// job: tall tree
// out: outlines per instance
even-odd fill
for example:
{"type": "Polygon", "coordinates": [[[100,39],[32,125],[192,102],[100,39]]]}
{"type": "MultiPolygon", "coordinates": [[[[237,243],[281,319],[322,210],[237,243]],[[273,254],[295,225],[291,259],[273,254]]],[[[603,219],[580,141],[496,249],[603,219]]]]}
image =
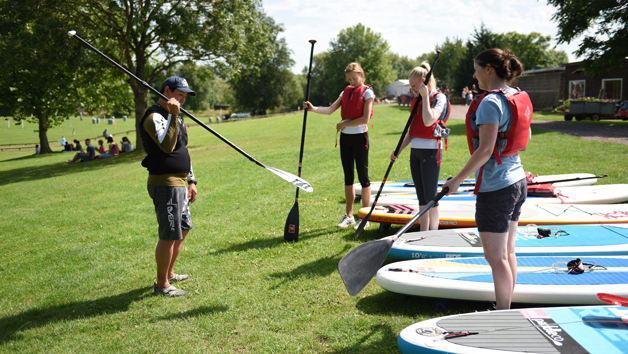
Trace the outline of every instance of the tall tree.
{"type": "Polygon", "coordinates": [[[3,64],[3,73],[0,77],[0,93],[5,98],[3,103],[14,116],[16,123],[25,120],[38,123],[39,143],[42,153],[51,153],[47,135],[48,128],[59,124],[66,118],[77,113],[77,109],[81,107],[92,110],[109,109],[124,111],[129,102],[124,100],[130,91],[125,83],[116,74],[105,69],[99,70],[92,54],[84,52],[67,34],[73,19],[54,9],[56,4],[54,0],[5,0],[0,3],[0,60],[3,64]],[[82,70],[76,70],[76,66],[81,66],[82,70]]]}
{"type": "Polygon", "coordinates": [[[410,58],[406,56],[401,56],[396,53],[392,53],[391,56],[392,66],[397,76],[397,79],[408,79],[409,73],[417,66],[421,64],[420,60],[410,58]]]}
{"type": "MultiPolygon", "coordinates": [[[[70,11],[81,23],[80,29],[85,28],[94,30],[104,42],[100,49],[107,55],[124,66],[142,80],[146,82],[154,82],[163,72],[169,72],[178,64],[190,61],[202,62],[210,66],[212,70],[224,77],[236,74],[244,67],[251,67],[257,62],[271,56],[274,46],[268,46],[274,32],[266,18],[260,0],[172,0],[59,0],[64,2],[64,11],[70,11]]],[[[148,106],[148,89],[129,77],[128,82],[133,91],[135,107],[136,127],[148,106]]],[[[141,145],[138,128],[136,142],[141,145]]]]}
{"type": "Polygon", "coordinates": [[[557,61],[563,60],[568,57],[564,51],[550,50],[551,40],[551,36],[544,36],[537,32],[532,32],[528,34],[522,34],[515,32],[509,32],[507,33],[498,35],[498,40],[504,48],[508,48],[516,55],[523,65],[525,70],[530,70],[558,66],[567,62],[566,60],[562,62],[557,63],[557,61]]]}
{"type": "Polygon", "coordinates": [[[273,25],[269,27],[277,28],[272,41],[274,45],[274,55],[268,59],[262,60],[249,69],[243,70],[237,79],[232,82],[238,107],[245,110],[249,110],[256,114],[266,114],[268,110],[294,105],[304,95],[290,68],[294,65],[294,61],[290,56],[291,52],[284,38],[278,39],[276,37],[281,29],[273,25]]]}
{"type": "Polygon", "coordinates": [[[548,0],[548,3],[556,7],[557,11],[551,19],[557,23],[558,29],[558,43],[568,43],[582,36],[583,38],[578,50],[574,54],[585,58],[582,65],[589,75],[599,74],[618,66],[628,55],[628,30],[626,26],[628,19],[628,6],[625,1],[609,0],[548,0]]]}
{"type": "Polygon", "coordinates": [[[499,36],[491,31],[482,23],[479,29],[475,28],[472,38],[468,39],[465,45],[466,46],[466,50],[461,60],[460,64],[455,71],[454,78],[456,83],[455,92],[461,92],[464,87],[467,86],[471,88],[473,84],[478,83],[473,78],[474,70],[473,65],[473,61],[476,55],[486,49],[503,46],[499,36]]]}
{"type": "Polygon", "coordinates": [[[332,89],[327,98],[331,102],[336,100],[339,93],[347,86],[344,70],[349,63],[358,62],[364,70],[366,82],[372,86],[376,96],[382,96],[385,92],[384,87],[394,81],[397,75],[392,66],[392,56],[387,41],[382,38],[381,34],[375,32],[361,24],[357,24],[356,26],[341,30],[336,39],[330,42],[331,49],[324,63],[326,72],[330,74],[327,84],[332,89]]]}

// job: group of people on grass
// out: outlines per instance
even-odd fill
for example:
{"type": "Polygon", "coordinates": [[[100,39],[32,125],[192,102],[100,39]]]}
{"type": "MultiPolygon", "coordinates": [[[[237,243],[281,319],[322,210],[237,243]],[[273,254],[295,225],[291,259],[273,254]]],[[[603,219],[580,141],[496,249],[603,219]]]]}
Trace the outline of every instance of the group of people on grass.
{"type": "MultiPolygon", "coordinates": [[[[517,277],[514,244],[519,216],[527,194],[527,182],[518,152],[523,149],[531,137],[529,126],[511,131],[513,116],[508,98],[519,90],[508,86],[508,82],[521,75],[523,68],[519,60],[509,51],[493,48],[479,53],[474,59],[474,77],[478,82],[479,89],[487,92],[476,97],[477,89],[467,90],[471,95],[465,103],[471,105],[467,118],[467,132],[471,157],[459,173],[444,184],[443,188],[449,188],[448,194],[456,193],[463,179],[476,172],[476,220],[485,256],[492,269],[498,309],[509,309],[517,277]],[[520,144],[510,149],[504,139],[516,139],[520,144]]],[[[187,148],[187,131],[179,112],[188,95],[196,95],[182,78],[172,77],[163,82],[161,91],[169,100],[161,99],[147,111],[140,125],[142,139],[148,155],[142,163],[148,170],[148,191],[154,203],[159,225],[159,240],[155,254],[157,266],[157,281],[154,285],[154,295],[183,296],[189,292],[175,288],[172,283],[188,279],[189,275],[174,274],[174,265],[187,234],[192,228],[189,206],[197,197],[196,182],[187,148]],[[165,213],[166,205],[177,210],[174,220],[165,213]]],[[[334,127],[340,134],[340,156],[344,177],[345,211],[337,227],[357,227],[366,221],[354,219],[354,167],[362,188],[362,207],[370,206],[371,188],[368,172],[368,155],[371,144],[368,134],[368,124],[373,116],[374,91],[365,82],[364,71],[358,63],[350,63],[345,70],[345,77],[349,84],[328,107],[318,107],[309,102],[303,102],[303,108],[315,113],[330,115],[340,107],[342,120],[334,127]]],[[[410,165],[420,209],[436,197],[441,163],[441,136],[435,133],[449,115],[449,98],[438,90],[434,79],[426,80],[430,67],[427,62],[408,73],[411,89],[422,98],[413,100],[412,106],[418,105],[409,130],[403,141],[399,152],[390,154],[392,162],[410,144],[410,165]]],[[[437,202],[420,220],[420,230],[437,229],[439,225],[439,208],[437,202]]]]}
{"type": "Polygon", "coordinates": [[[80,160],[83,162],[88,162],[97,159],[102,159],[114,156],[124,152],[129,152],[133,150],[133,146],[127,137],[123,137],[121,142],[122,146],[121,149],[114,140],[112,135],[108,135],[106,139],[108,144],[108,149],[106,150],[102,139],[98,139],[99,147],[97,150],[91,143],[91,139],[86,139],[85,142],[86,147],[84,151],[79,141],[75,139],[74,141],[77,146],[73,146],[71,143],[65,142],[64,136],[62,139],[61,144],[65,143],[65,146],[71,145],[71,150],[66,149],[63,151],[80,151],[71,159],[66,161],[66,163],[71,164],[80,160]]]}

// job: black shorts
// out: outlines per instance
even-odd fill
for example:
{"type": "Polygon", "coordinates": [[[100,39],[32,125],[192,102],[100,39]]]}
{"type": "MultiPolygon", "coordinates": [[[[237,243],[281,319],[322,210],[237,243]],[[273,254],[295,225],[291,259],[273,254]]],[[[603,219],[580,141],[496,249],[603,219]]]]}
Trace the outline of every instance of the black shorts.
{"type": "Polygon", "coordinates": [[[505,188],[496,191],[486,192],[482,192],[477,195],[475,217],[477,226],[479,232],[484,232],[501,233],[508,232],[511,221],[518,221],[521,211],[521,205],[525,202],[527,195],[527,178],[523,179],[505,188]]]}

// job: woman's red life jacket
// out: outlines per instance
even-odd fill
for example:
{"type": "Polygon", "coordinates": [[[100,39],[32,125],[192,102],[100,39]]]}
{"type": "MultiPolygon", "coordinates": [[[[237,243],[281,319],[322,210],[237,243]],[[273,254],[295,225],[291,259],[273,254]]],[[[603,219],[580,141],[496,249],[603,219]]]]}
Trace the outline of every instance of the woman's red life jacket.
{"type": "MultiPolygon", "coordinates": [[[[451,106],[449,100],[447,100],[447,105],[435,123],[428,127],[424,125],[422,117],[422,111],[423,101],[419,102],[419,105],[410,125],[409,132],[410,136],[414,138],[433,139],[438,141],[438,152],[437,165],[440,166],[441,158],[441,143],[440,145],[441,137],[439,136],[435,136],[434,131],[439,123],[443,127],[445,127],[451,111],[451,106]]],[[[430,106],[432,107],[436,95],[443,92],[439,90],[429,95],[430,106]]],[[[413,99],[411,107],[414,107],[419,97],[418,95],[413,99]]],[[[447,140],[445,137],[445,150],[447,150],[447,140]]]]}
{"type": "MultiPolygon", "coordinates": [[[[472,155],[479,146],[479,128],[476,123],[476,112],[481,101],[490,93],[501,94],[507,98],[511,112],[511,120],[508,128],[506,132],[499,132],[492,157],[494,156],[498,165],[502,164],[501,157],[513,156],[526,148],[529,136],[529,131],[533,110],[533,106],[527,93],[517,88],[518,92],[511,94],[504,88],[486,91],[472,102],[466,116],[466,132],[469,149],[472,155]]],[[[477,194],[481,181],[482,167],[476,180],[475,194],[477,194]]]]}
{"type": "Polygon", "coordinates": [[[342,119],[354,120],[363,116],[364,104],[365,101],[364,96],[365,91],[371,86],[369,85],[362,85],[356,88],[350,85],[344,89],[342,97],[341,110],[341,115],[342,119]]]}

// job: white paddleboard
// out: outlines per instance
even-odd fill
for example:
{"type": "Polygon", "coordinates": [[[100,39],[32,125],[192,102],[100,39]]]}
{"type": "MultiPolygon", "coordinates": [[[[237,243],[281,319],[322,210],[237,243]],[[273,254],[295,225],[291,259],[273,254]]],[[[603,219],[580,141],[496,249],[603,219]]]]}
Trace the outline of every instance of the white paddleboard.
{"type": "MultiPolygon", "coordinates": [[[[557,187],[592,185],[596,183],[597,181],[594,174],[586,173],[573,173],[571,174],[561,174],[555,175],[535,176],[531,179],[535,183],[552,183],[557,187]],[[574,181],[560,182],[555,182],[564,180],[572,180],[574,181]]],[[[410,193],[415,192],[414,183],[412,180],[407,180],[403,181],[388,181],[386,182],[382,191],[383,194],[394,193],[410,193]]],[[[465,179],[461,185],[462,189],[473,190],[475,183],[475,179],[465,179]]],[[[376,182],[371,182],[371,188],[372,194],[376,194],[380,187],[381,181],[376,182]]],[[[354,187],[356,195],[361,195],[361,186],[358,182],[354,187]]],[[[439,180],[439,186],[445,183],[446,180],[439,180]]]]}
{"type": "MultiPolygon", "coordinates": [[[[601,304],[595,295],[600,292],[624,296],[628,296],[628,256],[595,256],[579,257],[584,262],[589,262],[606,268],[575,275],[562,272],[557,273],[554,264],[560,272],[566,270],[566,263],[577,257],[517,257],[517,280],[512,300],[513,303],[557,304],[576,305],[601,304]]],[[[412,260],[393,263],[380,268],[376,276],[377,282],[381,287],[389,291],[401,294],[426,297],[478,301],[495,301],[494,286],[490,267],[484,257],[470,257],[472,258],[428,259],[412,260]]]]}
{"type": "MultiPolygon", "coordinates": [[[[559,224],[596,224],[619,223],[628,223],[628,204],[533,204],[527,202],[523,205],[518,225],[524,226],[528,224],[546,225],[559,224]]],[[[440,202],[440,227],[476,227],[475,218],[475,202],[440,202]]],[[[369,219],[372,222],[392,224],[406,224],[418,211],[418,205],[393,205],[389,206],[376,206],[369,219]]],[[[359,218],[363,219],[372,208],[366,207],[360,209],[358,213],[359,218]]],[[[417,221],[417,225],[421,222],[417,221]]]]}
{"type": "MultiPolygon", "coordinates": [[[[620,203],[628,201],[628,184],[610,184],[606,185],[579,186],[571,187],[561,187],[556,189],[557,197],[540,197],[528,196],[527,201],[536,204],[607,204],[620,203]]],[[[399,204],[410,204],[419,203],[415,192],[408,193],[398,193],[382,194],[378,200],[377,206],[385,206],[399,204]]],[[[476,196],[471,192],[466,192],[445,196],[441,199],[440,203],[451,201],[476,201],[476,196]]],[[[373,203],[375,196],[371,195],[371,203],[373,203]]]]}
{"type": "MultiPolygon", "coordinates": [[[[515,245],[515,251],[518,256],[566,256],[579,257],[599,255],[628,255],[628,223],[624,224],[565,225],[551,225],[543,226],[544,229],[552,229],[553,236],[539,238],[537,227],[520,226],[517,230],[515,245]]],[[[401,259],[480,257],[484,255],[477,228],[460,228],[406,233],[398,237],[392,246],[388,256],[401,259]]]]}
{"type": "Polygon", "coordinates": [[[628,353],[628,307],[609,306],[589,306],[519,309],[461,314],[436,318],[416,323],[402,330],[397,341],[399,348],[403,354],[425,353],[492,354],[537,353],[572,354],[617,354],[628,353]]]}

